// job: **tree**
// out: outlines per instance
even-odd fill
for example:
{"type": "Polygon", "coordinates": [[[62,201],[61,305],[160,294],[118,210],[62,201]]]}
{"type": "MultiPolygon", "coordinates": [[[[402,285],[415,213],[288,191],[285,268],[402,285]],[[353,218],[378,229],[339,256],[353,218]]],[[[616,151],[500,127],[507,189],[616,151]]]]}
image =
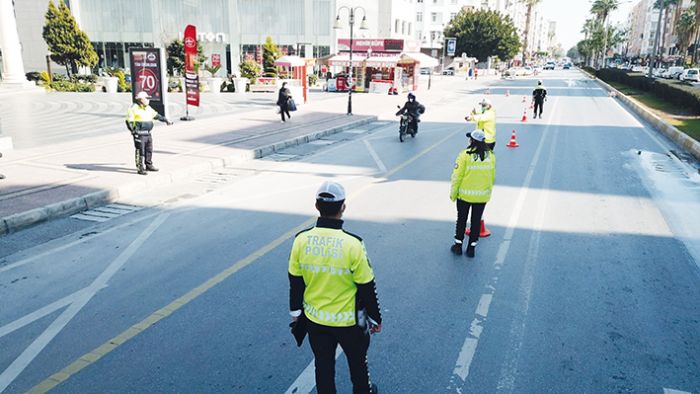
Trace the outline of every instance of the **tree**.
{"type": "Polygon", "coordinates": [[[502,60],[512,59],[518,52],[520,48],[520,42],[517,31],[510,18],[495,11],[487,10],[462,10],[454,17],[446,27],[444,33],[445,37],[453,37],[457,38],[456,53],[463,52],[482,61],[494,56],[502,60]]]}
{"type": "MultiPolygon", "coordinates": [[[[182,75],[184,72],[184,59],[185,55],[184,51],[184,47],[182,39],[175,39],[166,48],[167,57],[166,64],[169,75],[182,75]]],[[[198,70],[198,65],[203,64],[207,59],[202,46],[197,40],[197,49],[196,66],[198,70]]]]}
{"type": "Polygon", "coordinates": [[[542,0],[521,0],[519,1],[527,6],[526,17],[526,24],[524,34],[523,49],[522,54],[523,52],[523,61],[529,58],[528,48],[529,44],[529,33],[531,24],[532,16],[534,9],[542,0]]]}
{"type": "Polygon", "coordinates": [[[579,51],[577,46],[574,46],[568,50],[566,56],[573,60],[571,61],[577,62],[581,60],[581,55],[579,51]]]}
{"type": "Polygon", "coordinates": [[[269,77],[277,77],[278,72],[277,67],[274,63],[278,59],[283,55],[277,45],[273,42],[272,38],[268,36],[263,46],[263,62],[264,76],[269,77]]]}
{"type": "Polygon", "coordinates": [[[251,59],[246,59],[239,64],[239,68],[240,74],[242,78],[248,78],[251,84],[254,83],[255,78],[257,78],[261,73],[261,68],[259,64],[255,61],[251,59]]]}
{"type": "Polygon", "coordinates": [[[608,50],[613,45],[607,40],[609,36],[607,24],[607,20],[610,13],[619,7],[619,0],[595,0],[591,7],[591,13],[595,15],[599,24],[601,25],[603,31],[598,33],[602,34],[603,40],[602,44],[599,49],[602,53],[602,65],[606,67],[605,61],[608,50]]]}
{"type": "Polygon", "coordinates": [[[58,8],[52,0],[48,4],[48,9],[45,15],[45,23],[42,34],[50,52],[51,59],[58,64],[65,66],[68,74],[77,74],[79,67],[94,67],[98,61],[98,57],[86,33],[81,30],[78,25],[70,10],[66,5],[63,0],[59,0],[58,8]]]}
{"type": "Polygon", "coordinates": [[[687,54],[689,46],[697,28],[697,22],[695,19],[695,14],[694,10],[688,9],[681,13],[679,17],[676,21],[676,28],[678,35],[678,41],[677,46],[684,59],[687,54]]]}

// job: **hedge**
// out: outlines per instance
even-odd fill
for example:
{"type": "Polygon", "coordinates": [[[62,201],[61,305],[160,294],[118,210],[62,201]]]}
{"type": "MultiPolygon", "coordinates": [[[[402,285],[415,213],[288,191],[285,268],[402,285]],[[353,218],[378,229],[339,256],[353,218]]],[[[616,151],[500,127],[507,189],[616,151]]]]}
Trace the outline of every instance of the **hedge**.
{"type": "Polygon", "coordinates": [[[629,73],[623,70],[617,69],[608,68],[596,70],[596,76],[601,79],[607,82],[617,82],[631,87],[635,89],[650,93],[658,98],[669,102],[691,111],[696,115],[700,114],[700,89],[668,81],[652,79],[643,74],[637,73],[629,73]]]}
{"type": "Polygon", "coordinates": [[[95,92],[95,85],[91,83],[77,83],[69,81],[55,81],[50,84],[50,88],[56,91],[61,92],[95,92]]]}

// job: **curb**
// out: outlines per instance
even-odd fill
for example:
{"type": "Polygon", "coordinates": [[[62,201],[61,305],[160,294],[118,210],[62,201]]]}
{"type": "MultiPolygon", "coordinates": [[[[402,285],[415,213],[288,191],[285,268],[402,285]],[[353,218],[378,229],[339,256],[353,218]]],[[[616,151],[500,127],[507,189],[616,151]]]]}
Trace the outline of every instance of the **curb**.
{"type": "Polygon", "coordinates": [[[65,200],[42,207],[0,218],[0,236],[14,232],[48,220],[64,217],[115,202],[119,199],[127,198],[150,188],[172,184],[190,177],[209,172],[237,162],[257,159],[267,156],[285,148],[305,144],[318,139],[364,125],[378,121],[377,116],[371,116],[339,126],[338,126],[285,140],[250,150],[242,150],[226,157],[214,158],[202,163],[175,170],[169,173],[161,173],[157,178],[130,183],[113,189],[98,191],[79,197],[65,200]]]}
{"type": "Polygon", "coordinates": [[[677,145],[700,162],[700,143],[677,128],[671,125],[653,113],[648,109],[613,87],[602,80],[590,74],[582,69],[578,69],[583,73],[594,79],[598,83],[609,92],[614,93],[616,97],[636,114],[648,122],[657,130],[673,141],[677,145]]]}

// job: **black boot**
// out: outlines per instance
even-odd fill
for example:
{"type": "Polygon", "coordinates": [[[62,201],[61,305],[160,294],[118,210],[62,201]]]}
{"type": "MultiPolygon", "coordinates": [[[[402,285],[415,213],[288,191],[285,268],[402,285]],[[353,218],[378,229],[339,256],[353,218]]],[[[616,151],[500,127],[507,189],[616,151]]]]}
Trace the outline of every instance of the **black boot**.
{"type": "Polygon", "coordinates": [[[462,255],[462,244],[460,243],[455,242],[452,246],[451,249],[452,253],[453,253],[456,255],[462,255]]]}
{"type": "Polygon", "coordinates": [[[471,258],[475,257],[475,248],[477,244],[477,242],[470,242],[467,248],[466,252],[467,256],[471,258]]]}

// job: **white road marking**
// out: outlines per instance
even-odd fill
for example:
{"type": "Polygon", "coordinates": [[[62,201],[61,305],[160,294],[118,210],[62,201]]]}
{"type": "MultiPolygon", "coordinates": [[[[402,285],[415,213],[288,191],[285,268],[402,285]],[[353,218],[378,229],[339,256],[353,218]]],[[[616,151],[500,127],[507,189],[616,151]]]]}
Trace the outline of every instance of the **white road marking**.
{"type": "Polygon", "coordinates": [[[385,165],[370,143],[367,139],[362,140],[367,148],[367,149],[374,160],[378,168],[382,174],[386,173],[388,171],[385,165]]]}
{"type": "Polygon", "coordinates": [[[37,310],[1,327],[0,328],[0,338],[1,338],[52,313],[61,309],[73,303],[90,288],[85,288],[56,301],[37,310]]]}
{"type": "Polygon", "coordinates": [[[545,214],[549,203],[551,182],[554,165],[553,159],[559,133],[555,133],[550,142],[549,159],[545,172],[541,194],[537,204],[535,222],[533,228],[534,232],[531,237],[524,265],[520,290],[520,297],[522,301],[515,309],[513,321],[510,331],[510,339],[503,365],[501,369],[499,381],[497,387],[499,391],[513,392],[515,388],[515,382],[519,365],[520,350],[522,346],[529,307],[532,296],[532,290],[534,282],[534,269],[539,257],[540,244],[545,214]]]}
{"type": "MultiPolygon", "coordinates": [[[[497,275],[487,287],[487,292],[483,294],[475,312],[475,316],[470,325],[470,332],[463,344],[453,371],[453,375],[447,387],[447,392],[461,392],[461,387],[466,380],[478,345],[483,323],[488,315],[495,286],[498,280],[497,275]],[[482,303],[484,296],[490,297],[488,303],[482,303]],[[480,328],[475,333],[475,327],[480,328]]],[[[550,116],[544,132],[535,153],[517,199],[505,232],[503,240],[499,246],[494,264],[495,270],[500,270],[504,263],[511,245],[511,241],[517,224],[521,215],[528,192],[545,143],[551,143],[548,138],[552,121],[550,116]]],[[[555,109],[560,100],[555,100],[551,113],[556,113],[555,109]]]]}
{"type": "Polygon", "coordinates": [[[663,393],[666,394],[692,394],[692,393],[684,391],[677,390],[673,389],[663,388],[663,393]]]}
{"type": "MultiPolygon", "coordinates": [[[[284,394],[300,394],[302,393],[307,394],[313,391],[315,387],[315,363],[313,359],[309,364],[287,390],[284,394]]],[[[337,361],[339,356],[343,353],[341,348],[338,346],[335,357],[337,361]]]]}
{"type": "Polygon", "coordinates": [[[142,245],[158,228],[168,217],[171,213],[162,213],[92,282],[85,292],[81,293],[56,320],[23,351],[0,376],[0,393],[4,391],[63,329],[98,292],[107,285],[107,283],[136,252],[142,245]]]}

